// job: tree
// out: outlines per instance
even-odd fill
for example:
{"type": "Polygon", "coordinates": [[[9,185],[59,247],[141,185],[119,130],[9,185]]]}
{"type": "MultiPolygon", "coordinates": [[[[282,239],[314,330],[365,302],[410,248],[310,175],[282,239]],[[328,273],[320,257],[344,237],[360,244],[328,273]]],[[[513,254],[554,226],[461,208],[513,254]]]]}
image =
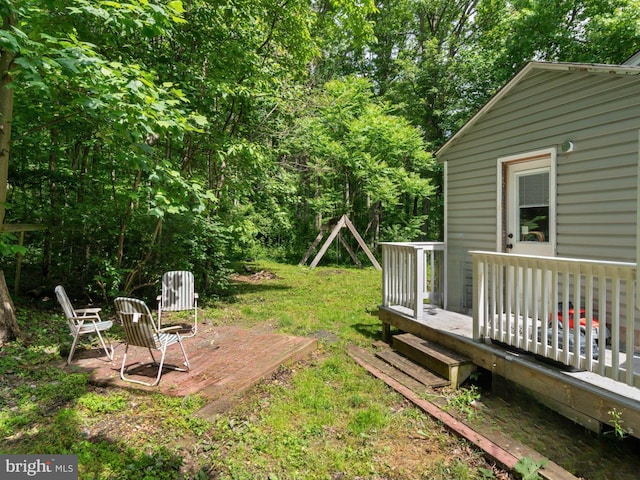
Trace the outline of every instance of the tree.
{"type": "MultiPolygon", "coordinates": [[[[13,105],[13,91],[10,87],[11,81],[11,70],[15,56],[15,52],[3,47],[0,57],[0,236],[3,235],[2,227],[4,220],[8,187],[8,175],[13,105]]],[[[0,344],[14,339],[20,336],[20,332],[15,315],[13,303],[9,294],[3,270],[0,273],[0,344]]],[[[15,14],[5,5],[1,5],[0,9],[3,19],[2,33],[10,32],[16,24],[15,14]]],[[[0,255],[7,253],[3,251],[0,255]]],[[[0,243],[4,243],[1,238],[0,243]]]]}
{"type": "Polygon", "coordinates": [[[376,41],[368,45],[360,58],[341,57],[353,65],[359,65],[374,82],[377,91],[414,124],[423,128],[426,139],[436,147],[446,140],[529,60],[606,63],[620,63],[637,51],[640,35],[640,3],[636,0],[562,0],[556,1],[508,0],[381,0],[377,3],[378,11],[368,17],[375,22],[374,32],[376,41]]]}
{"type": "Polygon", "coordinates": [[[361,73],[366,70],[367,56],[372,44],[376,41],[374,34],[374,16],[379,10],[374,0],[355,1],[351,0],[320,0],[311,2],[311,9],[316,19],[313,24],[312,37],[318,48],[318,54],[310,66],[311,80],[316,87],[321,88],[327,81],[361,73]]]}
{"type": "MultiPolygon", "coordinates": [[[[11,72],[16,54],[14,50],[3,47],[0,58],[0,226],[4,223],[8,185],[9,156],[11,139],[11,129],[13,113],[13,90],[11,86],[12,79],[11,72]]],[[[15,13],[9,9],[7,5],[2,5],[0,12],[2,14],[3,22],[2,31],[5,36],[10,36],[12,31],[15,27],[16,21],[15,13]]]]}
{"type": "MultiPolygon", "coordinates": [[[[93,128],[93,141],[99,136],[103,144],[124,141],[128,148],[144,149],[144,141],[149,132],[180,131],[188,126],[188,121],[176,107],[167,112],[166,105],[174,106],[182,100],[178,92],[154,84],[151,76],[137,65],[120,63],[104,56],[94,44],[82,39],[70,18],[83,17],[83,21],[97,23],[105,18],[121,20],[120,27],[127,23],[141,25],[165,25],[180,13],[180,2],[171,2],[165,10],[141,1],[125,5],[105,2],[107,10],[97,7],[91,2],[76,1],[73,6],[59,10],[56,2],[24,1],[16,4],[5,1],[0,4],[3,22],[0,38],[1,57],[0,62],[0,225],[7,216],[9,185],[18,185],[23,178],[10,179],[11,166],[9,154],[15,145],[13,134],[18,126],[20,162],[13,170],[29,169],[29,159],[34,157],[20,148],[33,145],[38,135],[25,135],[37,131],[49,146],[49,167],[53,173],[57,167],[57,157],[63,150],[60,139],[65,126],[74,125],[80,137],[93,128]],[[14,110],[15,105],[19,106],[18,115],[14,110]]],[[[12,219],[22,220],[23,212],[33,214],[32,205],[38,203],[26,195],[27,201],[11,210],[12,219]]],[[[5,317],[2,328],[10,339],[14,334],[10,320],[5,317]]],[[[56,198],[54,187],[51,191],[51,200],[56,198]]],[[[53,201],[52,212],[60,206],[53,201]]]]}
{"type": "MultiPolygon", "coordinates": [[[[11,182],[1,207],[8,222],[49,224],[48,234],[32,234],[25,255],[25,277],[38,287],[65,282],[72,293],[99,294],[106,300],[121,293],[152,296],[161,271],[178,268],[194,270],[203,294],[221,292],[230,259],[243,258],[274,248],[297,259],[315,233],[317,219],[348,213],[369,239],[439,239],[442,225],[441,173],[428,154],[451,135],[530,57],[573,61],[594,58],[598,51],[612,59],[627,55],[637,37],[637,0],[539,2],[496,0],[326,0],[310,2],[303,0],[129,0],[125,2],[0,0],[4,22],[0,37],[6,86],[0,92],[2,121],[12,120],[0,136],[5,143],[0,170],[11,182]]],[[[10,252],[11,239],[0,236],[0,252],[10,252]]]]}
{"type": "Polygon", "coordinates": [[[349,78],[329,82],[296,123],[295,129],[282,141],[279,150],[284,168],[297,174],[299,187],[297,191],[299,227],[298,232],[307,236],[299,241],[308,244],[310,233],[317,229],[322,221],[346,214],[355,222],[357,230],[366,234],[373,245],[379,240],[412,240],[419,236],[424,219],[421,209],[422,202],[429,198],[433,190],[431,183],[434,165],[420,132],[401,117],[394,116],[388,106],[375,100],[371,83],[365,79],[349,78]]]}
{"type": "Polygon", "coordinates": [[[637,51],[640,38],[640,3],[636,0],[571,0],[547,1],[518,0],[511,2],[509,15],[505,15],[503,29],[511,33],[501,39],[495,38],[494,48],[498,48],[502,51],[497,63],[504,69],[518,68],[530,60],[600,63],[620,63],[637,51]]]}

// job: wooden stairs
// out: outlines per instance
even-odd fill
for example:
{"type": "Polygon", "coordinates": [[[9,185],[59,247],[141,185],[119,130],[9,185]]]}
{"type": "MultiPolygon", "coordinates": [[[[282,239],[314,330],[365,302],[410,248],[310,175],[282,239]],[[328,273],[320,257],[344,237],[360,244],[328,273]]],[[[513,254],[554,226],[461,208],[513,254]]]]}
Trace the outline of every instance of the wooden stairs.
{"type": "Polygon", "coordinates": [[[392,348],[397,352],[416,364],[420,365],[437,375],[445,379],[456,389],[466,380],[476,368],[470,359],[435,343],[420,338],[410,333],[405,333],[393,336],[392,343],[392,348]]]}
{"type": "MultiPolygon", "coordinates": [[[[378,350],[374,356],[386,363],[383,367],[389,375],[395,370],[425,386],[436,388],[451,385],[455,388],[459,388],[462,383],[469,378],[475,367],[470,359],[434,343],[422,339],[409,333],[403,333],[393,337],[391,345],[392,349],[387,348],[378,350]]],[[[400,375],[396,373],[391,377],[400,375]]]]}

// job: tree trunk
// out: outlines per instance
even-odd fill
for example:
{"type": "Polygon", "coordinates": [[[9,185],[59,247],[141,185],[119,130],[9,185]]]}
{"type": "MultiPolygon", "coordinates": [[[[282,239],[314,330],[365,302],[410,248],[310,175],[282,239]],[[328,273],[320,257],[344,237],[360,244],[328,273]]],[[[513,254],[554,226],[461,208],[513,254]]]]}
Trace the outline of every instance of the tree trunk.
{"type": "MultiPolygon", "coordinates": [[[[7,87],[11,81],[10,69],[12,68],[15,57],[14,53],[5,49],[2,52],[0,58],[0,226],[4,223],[8,185],[8,176],[9,156],[11,137],[11,131],[13,104],[13,88],[7,87]]],[[[2,30],[10,30],[16,23],[15,15],[11,11],[3,20],[2,30]]]]}
{"type": "MultiPolygon", "coordinates": [[[[12,68],[15,57],[14,53],[5,49],[0,55],[0,231],[4,221],[6,206],[6,200],[8,189],[8,174],[13,104],[13,89],[7,87],[11,81],[10,70],[12,68]]],[[[20,332],[15,315],[15,309],[7,287],[4,272],[0,270],[0,345],[6,342],[14,340],[20,336],[20,332]]],[[[15,15],[11,12],[4,16],[2,30],[10,30],[16,23],[15,15]]]]}
{"type": "Polygon", "coordinates": [[[7,287],[4,272],[0,270],[0,346],[5,343],[21,337],[21,333],[17,321],[15,314],[15,308],[7,287]]]}
{"type": "MultiPolygon", "coordinates": [[[[126,231],[128,227],[128,221],[132,218],[135,205],[135,200],[131,198],[120,224],[120,230],[118,236],[117,265],[121,267],[124,258],[125,238],[126,231]]],[[[132,192],[136,192],[138,191],[141,178],[141,170],[138,170],[132,188],[132,192]]]]}

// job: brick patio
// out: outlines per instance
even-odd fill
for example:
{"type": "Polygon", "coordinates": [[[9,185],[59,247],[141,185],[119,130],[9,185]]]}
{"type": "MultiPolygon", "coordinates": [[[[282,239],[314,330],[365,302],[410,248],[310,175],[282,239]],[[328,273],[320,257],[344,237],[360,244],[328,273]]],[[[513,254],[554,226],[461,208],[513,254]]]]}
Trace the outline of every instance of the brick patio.
{"type": "MultiPolygon", "coordinates": [[[[183,340],[191,365],[191,371],[184,373],[165,368],[159,386],[151,387],[123,382],[119,373],[125,348],[124,344],[115,344],[114,362],[109,362],[101,349],[95,347],[90,350],[77,349],[70,367],[62,366],[69,371],[84,371],[90,373],[92,383],[100,385],[161,392],[168,395],[183,396],[198,394],[207,398],[210,402],[197,413],[204,418],[211,418],[232,406],[246,390],[262,379],[268,377],[281,366],[302,360],[317,348],[317,339],[277,334],[259,329],[245,329],[233,326],[212,326],[203,321],[196,336],[183,340]]],[[[137,362],[150,363],[149,351],[143,348],[130,347],[126,363],[131,366],[127,375],[140,375],[140,380],[149,381],[155,378],[158,369],[135,366],[137,362]]],[[[183,359],[179,347],[174,345],[168,348],[165,364],[182,365],[183,359]]]]}

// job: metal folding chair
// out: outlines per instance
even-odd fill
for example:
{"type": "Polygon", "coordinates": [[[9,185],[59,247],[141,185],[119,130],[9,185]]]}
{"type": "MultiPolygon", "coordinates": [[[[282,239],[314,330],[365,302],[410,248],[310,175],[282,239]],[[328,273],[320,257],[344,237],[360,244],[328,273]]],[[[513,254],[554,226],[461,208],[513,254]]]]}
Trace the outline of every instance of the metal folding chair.
{"type": "Polygon", "coordinates": [[[73,338],[71,349],[67,359],[67,365],[70,364],[76,348],[80,336],[88,334],[96,334],[102,345],[109,360],[112,361],[114,349],[106,333],[113,325],[113,321],[102,321],[99,315],[101,308],[91,308],[75,309],[69,299],[63,286],[60,285],[55,288],[56,297],[62,308],[69,325],[70,334],[73,338]],[[109,344],[109,349],[105,342],[105,338],[109,344]]]}
{"type": "Polygon", "coordinates": [[[189,311],[193,311],[194,322],[190,333],[183,335],[183,338],[193,337],[197,332],[198,314],[198,307],[197,305],[198,295],[195,290],[194,274],[188,271],[170,271],[163,274],[162,278],[161,295],[157,296],[158,306],[158,317],[157,324],[159,329],[161,327],[163,314],[170,312],[189,311]]]}
{"type": "Polygon", "coordinates": [[[189,371],[190,365],[180,334],[171,332],[182,328],[177,326],[158,329],[146,304],[142,300],[131,298],[119,297],[114,300],[116,313],[122,324],[125,334],[125,350],[120,371],[121,380],[153,387],[159,383],[164,365],[167,348],[175,344],[179,345],[185,360],[184,364],[186,368],[171,366],[166,367],[179,371],[189,371]],[[127,377],[125,373],[127,369],[126,361],[128,352],[130,346],[144,347],[149,350],[154,365],[158,366],[157,376],[154,382],[149,383],[127,377]],[[155,350],[160,351],[161,355],[160,363],[156,362],[153,352],[155,350]]]}

